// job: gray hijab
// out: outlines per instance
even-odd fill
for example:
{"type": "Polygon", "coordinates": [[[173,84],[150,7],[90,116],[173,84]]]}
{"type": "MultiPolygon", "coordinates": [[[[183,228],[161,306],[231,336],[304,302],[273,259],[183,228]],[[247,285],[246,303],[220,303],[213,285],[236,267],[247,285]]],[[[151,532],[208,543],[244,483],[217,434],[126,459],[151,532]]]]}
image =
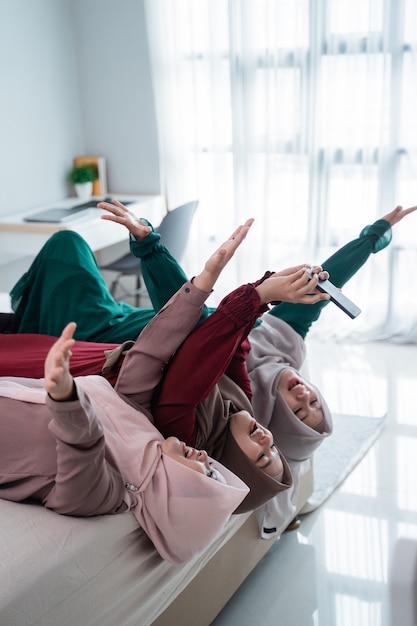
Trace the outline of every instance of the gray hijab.
{"type": "Polygon", "coordinates": [[[323,432],[318,432],[300,421],[288,406],[278,388],[279,381],[285,369],[291,367],[297,371],[301,368],[305,355],[305,347],[303,339],[285,322],[267,313],[262,319],[262,323],[251,331],[249,336],[251,344],[251,350],[247,363],[252,386],[254,414],[259,422],[271,430],[275,442],[282,453],[288,460],[301,461],[311,456],[324,439],[331,434],[333,427],[332,417],[329,409],[320,391],[314,387],[322,407],[324,417],[323,432]]]}

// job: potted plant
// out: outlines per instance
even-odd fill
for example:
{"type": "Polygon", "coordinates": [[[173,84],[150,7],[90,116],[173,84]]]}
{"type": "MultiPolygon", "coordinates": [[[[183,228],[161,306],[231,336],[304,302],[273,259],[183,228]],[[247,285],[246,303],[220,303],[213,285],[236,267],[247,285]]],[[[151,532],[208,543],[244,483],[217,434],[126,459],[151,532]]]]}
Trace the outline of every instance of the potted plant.
{"type": "Polygon", "coordinates": [[[92,165],[83,165],[81,166],[74,166],[70,173],[70,180],[74,186],[76,193],[79,198],[88,199],[92,196],[93,183],[98,177],[98,170],[92,165]]]}

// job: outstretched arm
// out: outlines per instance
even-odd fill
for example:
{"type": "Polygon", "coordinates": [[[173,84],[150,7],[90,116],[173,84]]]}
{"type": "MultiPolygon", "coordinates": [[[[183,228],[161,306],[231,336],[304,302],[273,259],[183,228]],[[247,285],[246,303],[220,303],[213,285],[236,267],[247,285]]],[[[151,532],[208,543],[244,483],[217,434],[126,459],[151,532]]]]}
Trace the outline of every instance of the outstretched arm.
{"type": "Polygon", "coordinates": [[[232,234],[211,256],[205,264],[203,270],[190,281],[184,284],[152,320],[142,332],[134,345],[125,357],[115,388],[118,392],[123,394],[141,406],[149,407],[153,393],[163,374],[163,370],[173,354],[178,348],[194,327],[199,318],[203,304],[211,292],[220,273],[233,256],[237,249],[245,238],[254,220],[250,219],[239,227],[232,234]]]}
{"type": "MultiPolygon", "coordinates": [[[[362,230],[359,236],[343,246],[321,264],[329,276],[332,283],[341,288],[355,275],[366,262],[371,254],[378,252],[386,247],[391,242],[391,228],[405,217],[417,210],[417,206],[404,209],[399,205],[395,209],[362,230]]],[[[319,302],[311,307],[306,307],[302,305],[283,304],[270,310],[270,314],[288,323],[301,337],[305,338],[313,322],[319,318],[322,309],[326,302],[319,302]]]]}
{"type": "Polygon", "coordinates": [[[74,343],[73,335],[77,324],[71,322],[64,329],[61,335],[51,348],[45,361],[45,374],[44,385],[49,394],[46,403],[49,408],[52,418],[48,426],[49,430],[56,440],[57,469],[53,487],[45,498],[44,505],[62,514],[86,516],[117,512],[123,510],[124,487],[119,474],[107,462],[105,456],[105,440],[99,418],[86,393],[81,388],[79,397],[70,370],[71,349],[74,343]]]}
{"type": "MultiPolygon", "coordinates": [[[[271,302],[271,300],[278,300],[290,303],[315,304],[321,300],[328,300],[330,297],[324,294],[320,295],[314,291],[319,277],[322,279],[329,277],[329,271],[323,271],[319,265],[312,268],[313,274],[311,281],[309,279],[310,266],[305,265],[292,268],[275,274],[257,288],[262,301],[267,302],[271,302]]],[[[389,223],[392,226],[400,222],[403,218],[417,210],[417,205],[403,210],[402,206],[397,206],[394,210],[385,215],[382,219],[389,223]]],[[[330,280],[335,279],[340,284],[339,278],[334,275],[334,271],[330,270],[330,280]]],[[[330,264],[326,263],[324,265],[328,268],[330,264]]]]}
{"type": "MultiPolygon", "coordinates": [[[[111,203],[102,202],[97,205],[106,212],[101,219],[117,223],[125,227],[130,232],[130,252],[140,260],[142,276],[150,299],[155,312],[159,311],[166,303],[189,278],[174,257],[161,241],[159,233],[153,232],[148,222],[138,217],[121,203],[114,199],[111,203]]],[[[202,310],[201,320],[207,317],[210,312],[205,305],[202,310]]]]}

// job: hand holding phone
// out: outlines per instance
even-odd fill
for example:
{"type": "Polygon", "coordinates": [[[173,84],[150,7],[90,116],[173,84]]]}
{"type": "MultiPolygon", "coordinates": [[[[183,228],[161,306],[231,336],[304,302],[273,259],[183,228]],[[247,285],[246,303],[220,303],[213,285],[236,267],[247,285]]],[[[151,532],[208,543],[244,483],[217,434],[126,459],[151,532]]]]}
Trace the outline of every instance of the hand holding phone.
{"type": "Polygon", "coordinates": [[[333,302],[352,319],[356,318],[361,312],[361,309],[341,292],[339,288],[337,287],[327,279],[325,280],[319,280],[317,285],[317,289],[322,292],[326,293],[330,295],[330,300],[333,302]]]}

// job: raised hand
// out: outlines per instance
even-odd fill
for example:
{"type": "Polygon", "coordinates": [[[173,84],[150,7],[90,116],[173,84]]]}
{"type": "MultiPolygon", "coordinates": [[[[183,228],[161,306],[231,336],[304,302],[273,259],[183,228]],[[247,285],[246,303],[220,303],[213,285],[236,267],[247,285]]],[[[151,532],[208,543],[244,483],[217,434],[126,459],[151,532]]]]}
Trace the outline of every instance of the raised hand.
{"type": "Polygon", "coordinates": [[[44,374],[44,386],[46,390],[53,399],[59,401],[70,400],[73,396],[73,378],[70,372],[69,366],[71,354],[71,350],[75,341],[73,338],[76,326],[75,322],[70,322],[64,329],[60,337],[53,345],[50,349],[45,361],[44,374]]]}
{"type": "Polygon", "coordinates": [[[101,215],[101,219],[111,221],[125,226],[135,239],[139,240],[143,239],[151,232],[151,228],[143,223],[141,221],[136,215],[117,200],[113,199],[111,203],[107,202],[100,202],[96,205],[108,213],[101,215]]]}
{"type": "Polygon", "coordinates": [[[382,218],[383,219],[389,222],[392,226],[401,221],[405,217],[411,213],[417,210],[417,206],[415,206],[405,209],[402,208],[402,206],[397,206],[394,210],[389,213],[382,218]]]}
{"type": "Polygon", "coordinates": [[[209,292],[213,289],[215,283],[220,274],[223,269],[233,256],[238,247],[241,245],[254,221],[251,217],[243,224],[238,227],[231,235],[209,258],[206,262],[203,271],[193,279],[193,283],[202,291],[209,292]]]}

